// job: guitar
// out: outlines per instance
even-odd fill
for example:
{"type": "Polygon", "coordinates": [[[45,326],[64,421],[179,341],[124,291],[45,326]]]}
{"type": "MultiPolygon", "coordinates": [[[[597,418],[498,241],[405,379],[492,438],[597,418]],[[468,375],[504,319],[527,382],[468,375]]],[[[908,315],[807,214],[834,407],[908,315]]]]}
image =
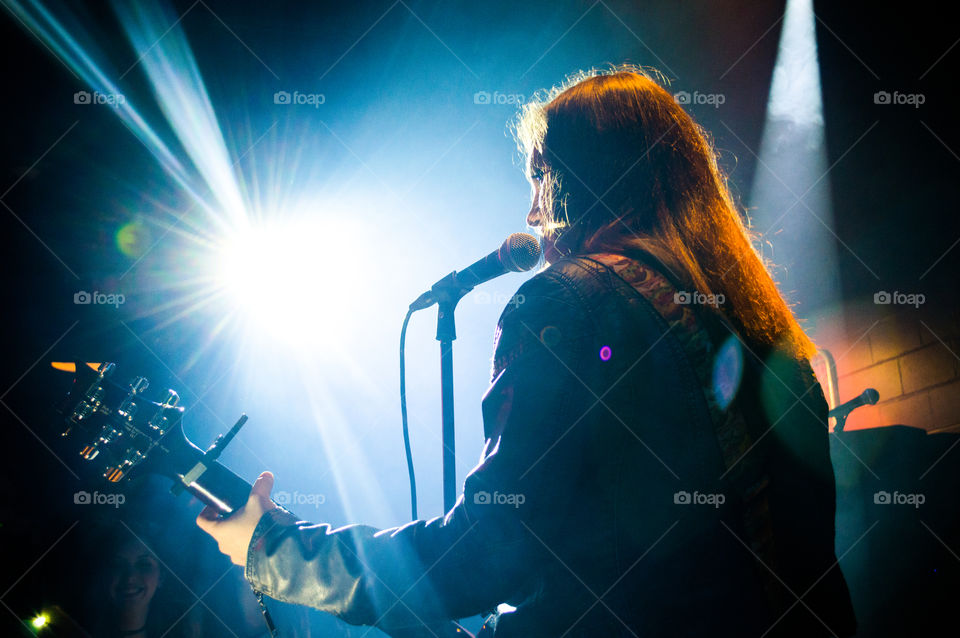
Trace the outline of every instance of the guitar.
{"type": "MultiPolygon", "coordinates": [[[[218,462],[217,458],[247,420],[244,414],[227,434],[219,437],[205,452],[186,437],[182,425],[184,410],[175,391],[167,390],[157,402],[146,397],[149,381],[143,377],[134,377],[125,387],[115,382],[116,364],[103,362],[96,370],[77,361],[72,389],[57,408],[67,425],[63,435],[78,440],[80,457],[100,480],[115,484],[146,474],[163,475],[173,482],[172,492],[177,495],[185,490],[226,517],[247,503],[252,485],[218,462]]],[[[472,638],[471,634],[455,623],[449,623],[402,634],[402,638],[472,638]]]]}

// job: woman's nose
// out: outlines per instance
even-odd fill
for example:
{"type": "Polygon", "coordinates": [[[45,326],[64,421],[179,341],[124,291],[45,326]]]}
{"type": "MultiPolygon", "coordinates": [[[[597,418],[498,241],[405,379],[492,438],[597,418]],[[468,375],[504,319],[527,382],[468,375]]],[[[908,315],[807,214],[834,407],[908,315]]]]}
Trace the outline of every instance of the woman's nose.
{"type": "Polygon", "coordinates": [[[533,227],[538,227],[541,222],[541,217],[539,209],[535,202],[531,207],[526,218],[526,222],[528,226],[533,227]]]}

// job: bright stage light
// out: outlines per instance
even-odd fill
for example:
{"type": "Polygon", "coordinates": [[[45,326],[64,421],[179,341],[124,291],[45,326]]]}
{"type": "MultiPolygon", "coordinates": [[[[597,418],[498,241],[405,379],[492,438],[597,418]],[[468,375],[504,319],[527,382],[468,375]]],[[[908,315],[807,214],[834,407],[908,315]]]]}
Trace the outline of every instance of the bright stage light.
{"type": "Polygon", "coordinates": [[[216,256],[217,280],[232,301],[241,317],[256,324],[254,328],[291,343],[328,341],[332,335],[350,327],[352,317],[363,303],[365,279],[370,273],[364,266],[365,258],[356,245],[360,230],[342,222],[301,219],[292,221],[278,221],[251,225],[234,234],[221,244],[216,256]]]}
{"type": "Polygon", "coordinates": [[[34,629],[39,631],[48,625],[50,620],[49,616],[45,613],[40,613],[34,617],[31,621],[31,625],[34,629]]]}

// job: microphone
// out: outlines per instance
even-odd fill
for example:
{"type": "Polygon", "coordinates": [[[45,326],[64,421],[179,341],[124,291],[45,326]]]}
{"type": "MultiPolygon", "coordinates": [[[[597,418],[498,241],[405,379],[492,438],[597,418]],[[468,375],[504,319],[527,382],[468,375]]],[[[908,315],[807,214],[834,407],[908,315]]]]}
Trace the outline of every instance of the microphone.
{"type": "Polygon", "coordinates": [[[539,262],[541,255],[541,248],[535,236],[525,233],[514,233],[509,236],[499,248],[460,271],[454,271],[434,284],[431,289],[421,295],[409,306],[411,311],[422,310],[438,302],[443,292],[453,290],[461,296],[479,285],[509,272],[523,272],[531,269],[539,262]]]}
{"type": "Polygon", "coordinates": [[[833,417],[838,419],[838,421],[845,419],[853,410],[864,405],[872,405],[877,403],[879,399],[879,395],[878,391],[872,388],[868,388],[855,398],[834,408],[828,412],[828,417],[833,417]]]}

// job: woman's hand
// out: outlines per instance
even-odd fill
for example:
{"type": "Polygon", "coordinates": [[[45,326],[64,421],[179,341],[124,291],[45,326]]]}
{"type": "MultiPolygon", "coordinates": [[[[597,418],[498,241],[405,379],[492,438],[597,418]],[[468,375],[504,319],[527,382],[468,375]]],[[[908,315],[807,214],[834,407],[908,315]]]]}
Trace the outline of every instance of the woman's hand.
{"type": "Polygon", "coordinates": [[[228,556],[234,564],[245,567],[248,548],[257,524],[264,513],[279,507],[269,498],[274,482],[274,476],[269,472],[263,472],[254,483],[247,503],[225,519],[220,519],[215,508],[208,506],[197,516],[197,523],[200,528],[209,534],[217,541],[220,551],[228,556]]]}

